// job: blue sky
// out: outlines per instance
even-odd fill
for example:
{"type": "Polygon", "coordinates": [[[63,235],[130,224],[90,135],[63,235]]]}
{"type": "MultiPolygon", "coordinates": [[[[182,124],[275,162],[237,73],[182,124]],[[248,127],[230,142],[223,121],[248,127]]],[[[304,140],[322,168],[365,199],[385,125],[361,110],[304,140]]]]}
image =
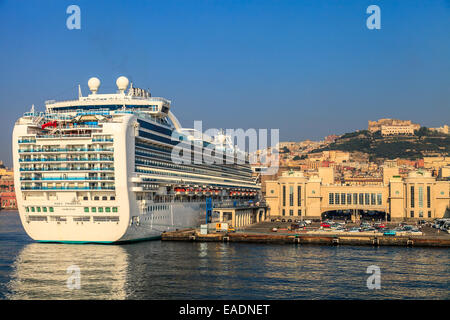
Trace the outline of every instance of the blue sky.
{"type": "Polygon", "coordinates": [[[193,120],[203,120],[203,128],[279,128],[281,140],[319,139],[329,134],[340,134],[367,127],[367,121],[387,117],[410,119],[427,127],[440,126],[450,121],[450,1],[377,1],[324,0],[296,1],[75,1],[0,1],[0,105],[2,116],[0,131],[0,159],[11,165],[11,135],[14,121],[33,105],[42,110],[46,99],[71,99],[77,97],[77,85],[81,84],[83,93],[87,95],[87,80],[95,75],[103,81],[99,92],[115,92],[115,78],[126,75],[137,86],[149,88],[153,96],[163,96],[173,101],[172,110],[185,127],[193,127],[193,120]],[[81,30],[68,30],[66,26],[66,7],[76,3],[81,9],[81,30]],[[376,3],[381,9],[381,30],[369,30],[366,26],[366,7],[376,3]]]}

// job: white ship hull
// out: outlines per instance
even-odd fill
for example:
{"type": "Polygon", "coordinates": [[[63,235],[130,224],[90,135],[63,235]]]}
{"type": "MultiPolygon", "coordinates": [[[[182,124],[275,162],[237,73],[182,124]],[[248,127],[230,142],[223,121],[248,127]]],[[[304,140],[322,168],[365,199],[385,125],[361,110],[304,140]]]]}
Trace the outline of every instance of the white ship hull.
{"type": "Polygon", "coordinates": [[[112,221],[107,222],[105,221],[98,222],[88,221],[75,221],[67,216],[66,221],[33,221],[33,226],[27,226],[27,221],[24,221],[28,235],[37,241],[45,242],[84,243],[113,243],[139,241],[159,239],[163,232],[179,230],[187,228],[193,228],[199,225],[203,220],[205,216],[200,203],[185,204],[177,203],[160,203],[160,207],[167,207],[167,209],[155,211],[155,213],[140,215],[134,215],[140,219],[130,220],[130,223],[125,228],[120,222],[112,221]]]}

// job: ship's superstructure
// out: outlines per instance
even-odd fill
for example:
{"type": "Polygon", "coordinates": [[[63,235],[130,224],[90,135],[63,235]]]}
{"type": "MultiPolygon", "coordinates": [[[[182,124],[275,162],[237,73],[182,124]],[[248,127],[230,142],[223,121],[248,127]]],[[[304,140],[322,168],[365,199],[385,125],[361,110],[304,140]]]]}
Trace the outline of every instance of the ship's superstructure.
{"type": "Polygon", "coordinates": [[[127,78],[121,76],[116,82],[119,91],[114,94],[98,94],[100,82],[97,78],[91,78],[88,84],[92,94],[83,97],[80,90],[78,99],[69,101],[46,101],[46,112],[35,112],[34,107],[16,122],[13,134],[13,154],[16,195],[21,220],[28,235],[37,241],[76,242],[101,242],[108,243],[157,238],[165,231],[197,226],[204,220],[206,199],[211,198],[213,202],[251,200],[259,195],[260,186],[254,182],[248,161],[237,162],[238,152],[232,149],[225,137],[202,137],[201,141],[195,141],[190,130],[183,129],[170,110],[171,102],[164,98],[152,97],[148,91],[130,86],[127,78]],[[192,159],[197,156],[205,157],[203,150],[221,144],[221,153],[206,153],[210,159],[205,163],[173,161],[173,147],[183,146],[183,156],[192,159]],[[233,164],[226,164],[225,157],[234,159],[233,164]]]}

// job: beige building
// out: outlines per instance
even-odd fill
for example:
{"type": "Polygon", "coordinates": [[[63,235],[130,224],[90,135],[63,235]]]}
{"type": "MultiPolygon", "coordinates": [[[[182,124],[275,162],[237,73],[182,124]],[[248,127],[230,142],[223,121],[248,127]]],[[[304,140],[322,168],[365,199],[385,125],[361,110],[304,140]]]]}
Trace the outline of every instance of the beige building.
{"type": "Polygon", "coordinates": [[[349,162],[350,160],[350,153],[348,152],[337,150],[332,150],[328,151],[323,151],[320,153],[316,153],[308,154],[308,159],[311,161],[328,161],[338,163],[349,162]]]}
{"type": "Polygon", "coordinates": [[[450,178],[450,166],[444,166],[439,169],[439,177],[442,178],[450,178]]]}
{"type": "Polygon", "coordinates": [[[430,128],[431,131],[440,132],[438,133],[448,134],[450,133],[449,128],[449,126],[447,125],[442,126],[437,128],[430,128]]]}
{"type": "Polygon", "coordinates": [[[423,158],[424,162],[424,168],[426,169],[430,169],[438,171],[443,167],[450,166],[450,157],[425,157],[423,158]]]}
{"type": "Polygon", "coordinates": [[[372,132],[373,133],[382,130],[382,126],[407,127],[413,127],[413,133],[415,129],[416,130],[420,129],[420,125],[412,123],[410,120],[402,120],[386,118],[384,119],[380,119],[377,121],[368,121],[368,131],[372,132]]]}
{"type": "Polygon", "coordinates": [[[382,125],[381,128],[381,133],[383,136],[396,135],[412,135],[414,134],[414,130],[417,130],[415,126],[413,125],[382,125]]]}
{"type": "Polygon", "coordinates": [[[397,175],[395,168],[384,168],[384,183],[361,185],[345,185],[329,184],[331,179],[329,170],[320,170],[317,175],[307,178],[301,171],[291,171],[285,172],[275,180],[266,181],[266,201],[269,208],[269,215],[273,217],[300,218],[322,218],[325,213],[335,212],[348,213],[354,218],[358,219],[363,216],[376,212],[382,213],[389,220],[432,219],[444,217],[449,212],[450,202],[450,180],[438,180],[429,173],[420,171],[412,172],[404,179],[397,175]]]}

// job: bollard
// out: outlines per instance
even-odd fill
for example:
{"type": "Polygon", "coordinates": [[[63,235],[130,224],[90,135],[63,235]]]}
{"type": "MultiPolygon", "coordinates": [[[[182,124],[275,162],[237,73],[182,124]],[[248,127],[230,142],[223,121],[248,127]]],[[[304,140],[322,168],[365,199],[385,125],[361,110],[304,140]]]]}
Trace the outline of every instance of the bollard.
{"type": "Polygon", "coordinates": [[[372,244],[375,245],[379,246],[379,238],[376,237],[372,239],[372,244]]]}

